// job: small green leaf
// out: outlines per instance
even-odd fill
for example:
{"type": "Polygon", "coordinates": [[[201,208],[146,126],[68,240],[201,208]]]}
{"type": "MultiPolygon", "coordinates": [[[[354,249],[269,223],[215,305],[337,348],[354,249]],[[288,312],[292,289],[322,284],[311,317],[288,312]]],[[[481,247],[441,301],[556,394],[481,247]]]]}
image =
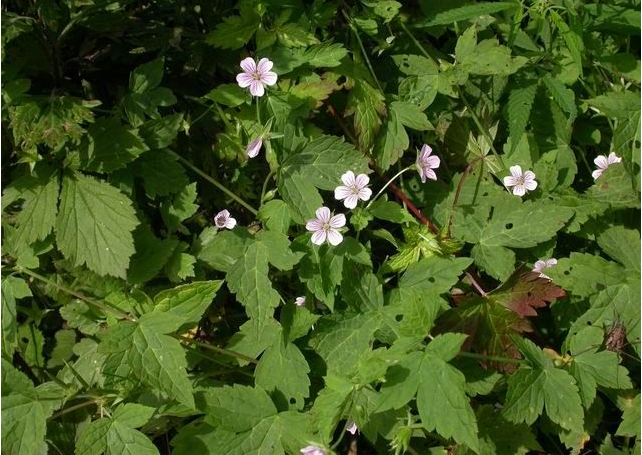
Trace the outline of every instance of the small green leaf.
{"type": "Polygon", "coordinates": [[[158,87],[163,77],[164,71],[164,58],[159,58],[157,59],[139,66],[130,74],[129,87],[132,92],[139,94],[150,91],[158,87]]]}
{"type": "Polygon", "coordinates": [[[222,49],[238,49],[242,47],[251,39],[255,32],[261,20],[252,8],[246,8],[241,11],[241,16],[233,16],[225,17],[207,37],[205,41],[209,44],[222,49]]]}
{"type": "Polygon", "coordinates": [[[369,150],[382,124],[381,117],[385,117],[387,113],[383,95],[375,88],[363,80],[356,80],[353,88],[350,92],[345,116],[349,116],[354,115],[354,128],[359,140],[359,145],[362,150],[369,150]]]}
{"type": "Polygon", "coordinates": [[[197,184],[194,182],[187,186],[174,197],[171,202],[166,202],[161,205],[161,214],[167,228],[171,231],[175,230],[181,222],[195,214],[199,207],[196,203],[197,193],[197,184]]]}
{"type": "Polygon", "coordinates": [[[273,230],[278,232],[287,233],[290,225],[290,210],[287,204],[281,200],[275,199],[263,204],[259,210],[258,217],[265,222],[265,226],[270,230],[273,230]]]}

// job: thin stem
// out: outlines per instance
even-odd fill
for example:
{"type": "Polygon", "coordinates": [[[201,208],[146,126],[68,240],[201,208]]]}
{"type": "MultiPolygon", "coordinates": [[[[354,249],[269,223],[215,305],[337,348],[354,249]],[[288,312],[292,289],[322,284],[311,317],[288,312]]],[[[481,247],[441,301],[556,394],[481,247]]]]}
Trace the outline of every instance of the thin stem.
{"type": "Polygon", "coordinates": [[[488,295],[487,294],[472,275],[470,272],[466,272],[466,275],[469,279],[474,288],[477,290],[482,297],[486,297],[488,295]]]}
{"type": "Polygon", "coordinates": [[[205,343],[183,336],[178,335],[174,337],[185,342],[193,344],[197,346],[202,347],[227,356],[236,358],[254,364],[258,364],[257,360],[253,358],[240,353],[215,346],[205,343]]]}
{"type": "Polygon", "coordinates": [[[64,409],[54,414],[46,420],[50,421],[62,416],[66,414],[85,407],[89,406],[93,404],[96,404],[99,399],[100,398],[96,398],[91,400],[83,402],[78,404],[64,409]]]}
{"type": "Polygon", "coordinates": [[[216,101],[213,101],[214,105],[218,112],[219,116],[226,126],[226,130],[229,131],[233,131],[233,127],[232,126],[229,122],[224,112],[221,107],[220,107],[216,101]]]}
{"type": "Polygon", "coordinates": [[[524,360],[520,359],[514,359],[495,356],[490,356],[479,354],[464,351],[460,351],[457,355],[458,356],[476,359],[494,361],[507,363],[524,364],[524,360]]]}
{"type": "Polygon", "coordinates": [[[218,107],[218,105],[216,104],[212,104],[202,113],[195,119],[192,121],[190,126],[192,126],[207,115],[215,106],[218,107]]]}
{"type": "Polygon", "coordinates": [[[54,287],[63,292],[79,299],[104,311],[109,312],[118,317],[124,319],[134,322],[136,319],[128,314],[120,311],[100,302],[68,288],[53,281],[33,271],[17,266],[17,270],[21,273],[28,275],[42,282],[54,287]]]}
{"type": "Polygon", "coordinates": [[[362,53],[368,68],[375,81],[378,88],[383,94],[383,89],[375,73],[363,43],[357,29],[352,22],[349,16],[342,10],[343,15],[345,16],[349,23],[350,28],[357,40],[362,53]]]}
{"type": "Polygon", "coordinates": [[[486,128],[482,125],[480,120],[474,110],[472,109],[464,95],[462,90],[458,86],[457,90],[460,98],[470,113],[476,125],[481,133],[487,140],[491,150],[497,158],[502,166],[504,168],[503,162],[500,157],[493,144],[493,140],[486,128]]]}
{"type": "Polygon", "coordinates": [[[452,236],[451,235],[451,231],[453,211],[455,208],[459,198],[461,190],[463,186],[465,179],[472,169],[475,164],[479,161],[483,159],[482,157],[478,157],[469,163],[464,172],[457,186],[456,191],[451,208],[448,221],[448,237],[452,236]]]}
{"type": "Polygon", "coordinates": [[[261,118],[260,114],[259,97],[255,97],[256,103],[256,110],[257,122],[262,126],[261,118]]]}
{"type": "Polygon", "coordinates": [[[390,183],[390,189],[394,195],[407,205],[408,209],[424,224],[428,226],[433,233],[437,235],[439,232],[438,228],[426,217],[422,214],[420,210],[410,201],[403,191],[399,188],[393,183],[390,183]]]}
{"type": "Polygon", "coordinates": [[[262,205],[264,200],[268,184],[271,178],[271,177],[275,175],[275,172],[271,171],[270,171],[263,184],[261,194],[260,200],[260,204],[262,205]]]}
{"type": "Polygon", "coordinates": [[[415,165],[411,165],[403,169],[393,176],[379,191],[370,201],[365,208],[368,209],[375,201],[385,190],[390,184],[392,184],[395,179],[400,176],[405,172],[412,168],[415,165]]]}
{"type": "Polygon", "coordinates": [[[174,151],[169,149],[169,152],[179,159],[179,160],[197,174],[206,180],[211,183],[220,190],[233,199],[238,203],[244,207],[254,215],[257,215],[258,211],[251,206],[246,202],[234,193],[221,184],[213,178],[195,166],[190,162],[186,159],[174,151]]]}
{"type": "Polygon", "coordinates": [[[336,111],[333,105],[329,104],[328,103],[327,108],[328,112],[333,116],[343,131],[346,136],[352,143],[356,145],[358,144],[358,140],[355,135],[351,132],[346,124],[341,117],[336,111]]]}
{"type": "Polygon", "coordinates": [[[401,20],[400,19],[399,23],[404,32],[405,32],[421,52],[425,56],[430,60],[436,63],[432,56],[428,53],[424,47],[417,39],[401,20]]]}

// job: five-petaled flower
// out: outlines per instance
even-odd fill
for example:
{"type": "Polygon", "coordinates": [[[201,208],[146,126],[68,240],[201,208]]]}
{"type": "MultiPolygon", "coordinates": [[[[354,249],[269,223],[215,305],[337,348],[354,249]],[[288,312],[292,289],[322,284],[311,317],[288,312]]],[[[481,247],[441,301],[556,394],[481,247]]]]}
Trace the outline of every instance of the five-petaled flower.
{"type": "Polygon", "coordinates": [[[437,176],[433,169],[439,168],[440,164],[440,159],[437,155],[432,155],[432,148],[426,144],[424,144],[421,149],[416,161],[416,165],[423,184],[427,181],[425,179],[437,180],[437,176]]]}
{"type": "Polygon", "coordinates": [[[612,164],[619,163],[621,162],[622,158],[617,156],[615,153],[611,152],[608,156],[602,155],[598,155],[594,160],[594,162],[597,166],[599,168],[592,172],[592,176],[596,181],[600,177],[605,170],[612,164]]]}
{"type": "Polygon", "coordinates": [[[357,434],[358,428],[355,422],[351,421],[349,421],[348,424],[349,424],[346,429],[346,431],[353,435],[357,434]]]}
{"type": "Polygon", "coordinates": [[[265,92],[265,85],[273,86],[277,80],[277,74],[271,71],[273,66],[273,62],[266,58],[261,58],[257,64],[250,56],[241,61],[240,66],[244,70],[235,77],[239,86],[243,88],[249,87],[251,95],[259,97],[263,96],[265,92]]]}
{"type": "Polygon", "coordinates": [[[510,166],[510,171],[511,175],[504,177],[503,182],[506,187],[510,189],[512,186],[512,193],[517,196],[524,196],[527,191],[534,191],[539,184],[535,181],[536,175],[531,171],[522,172],[521,165],[510,166]]]}
{"type": "Polygon", "coordinates": [[[253,158],[257,156],[262,146],[263,141],[263,137],[259,135],[259,137],[250,142],[246,148],[245,153],[246,151],[246,156],[249,158],[253,158]]]}
{"type": "Polygon", "coordinates": [[[317,218],[306,221],[306,230],[313,232],[311,239],[315,245],[321,245],[327,240],[331,245],[335,246],[341,243],[344,238],[338,229],[346,225],[346,220],[345,215],[339,214],[332,216],[331,211],[326,207],[320,207],[315,213],[317,218]]]}
{"type": "Polygon", "coordinates": [[[334,192],[336,200],[344,200],[344,207],[351,209],[355,209],[359,199],[366,201],[371,197],[372,191],[367,186],[369,182],[369,177],[365,174],[359,174],[357,177],[352,171],[348,171],[341,176],[341,179],[344,184],[335,188],[334,192]]]}
{"type": "Polygon", "coordinates": [[[541,270],[552,267],[556,265],[558,261],[554,257],[546,260],[540,260],[536,261],[532,270],[533,272],[538,273],[540,278],[550,279],[551,278],[541,272],[543,271],[541,270]]]}
{"type": "Polygon", "coordinates": [[[305,306],[306,302],[306,298],[304,296],[300,296],[295,298],[295,305],[301,307],[305,306]]]}
{"type": "Polygon", "coordinates": [[[236,219],[232,218],[229,211],[225,209],[219,212],[214,218],[214,223],[217,228],[222,229],[222,228],[233,229],[236,225],[236,219]]]}
{"type": "Polygon", "coordinates": [[[300,453],[303,455],[326,455],[325,451],[321,448],[317,446],[311,445],[301,448],[300,453]]]}

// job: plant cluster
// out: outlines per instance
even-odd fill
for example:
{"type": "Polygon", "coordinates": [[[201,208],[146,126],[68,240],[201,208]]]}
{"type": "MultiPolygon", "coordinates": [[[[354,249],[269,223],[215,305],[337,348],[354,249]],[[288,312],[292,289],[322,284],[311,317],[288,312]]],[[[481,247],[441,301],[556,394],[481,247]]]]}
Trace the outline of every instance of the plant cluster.
{"type": "Polygon", "coordinates": [[[429,1],[251,0],[206,2],[122,0],[65,0],[26,2],[8,0],[2,5],[2,452],[11,455],[62,454],[413,454],[640,453],[640,5],[638,0],[429,1]]]}

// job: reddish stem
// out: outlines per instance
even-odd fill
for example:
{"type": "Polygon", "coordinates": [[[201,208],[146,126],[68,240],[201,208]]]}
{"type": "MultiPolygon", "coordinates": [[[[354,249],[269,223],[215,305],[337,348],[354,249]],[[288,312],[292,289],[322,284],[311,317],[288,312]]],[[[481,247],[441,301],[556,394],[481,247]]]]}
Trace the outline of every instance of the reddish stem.
{"type": "Polygon", "coordinates": [[[411,212],[423,223],[427,225],[434,234],[438,234],[440,232],[437,228],[428,218],[424,216],[418,208],[412,203],[401,189],[392,182],[389,186],[390,191],[399,199],[403,201],[411,212]]]}

